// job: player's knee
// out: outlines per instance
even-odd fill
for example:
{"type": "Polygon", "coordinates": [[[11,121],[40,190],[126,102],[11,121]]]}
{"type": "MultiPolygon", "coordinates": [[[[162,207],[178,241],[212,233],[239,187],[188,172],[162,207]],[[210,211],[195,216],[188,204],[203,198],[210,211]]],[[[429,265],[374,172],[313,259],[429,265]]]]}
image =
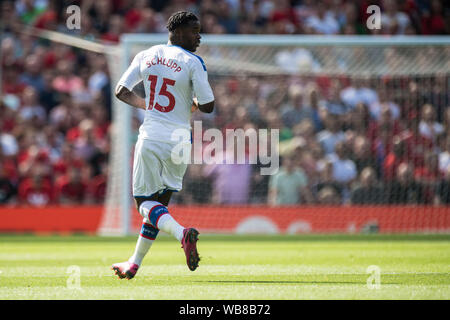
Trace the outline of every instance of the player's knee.
{"type": "Polygon", "coordinates": [[[168,213],[168,211],[167,207],[156,201],[148,201],[148,200],[141,203],[138,210],[144,219],[144,222],[149,223],[156,227],[159,219],[161,216],[168,213]]]}
{"type": "Polygon", "coordinates": [[[141,198],[142,197],[137,198],[135,197],[134,199],[137,211],[142,215],[141,210],[141,205],[145,202],[149,201],[153,201],[153,202],[157,200],[157,197],[154,195],[153,195],[149,197],[145,197],[141,198]]]}

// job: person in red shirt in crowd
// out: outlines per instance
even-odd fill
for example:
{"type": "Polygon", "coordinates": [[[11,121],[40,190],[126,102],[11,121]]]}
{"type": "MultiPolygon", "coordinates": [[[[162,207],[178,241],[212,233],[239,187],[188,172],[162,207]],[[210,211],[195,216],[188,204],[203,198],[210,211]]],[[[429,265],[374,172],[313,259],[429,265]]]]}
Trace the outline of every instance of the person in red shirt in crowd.
{"type": "Polygon", "coordinates": [[[81,174],[81,168],[77,167],[70,167],[67,172],[67,174],[60,177],[56,183],[56,192],[59,203],[64,204],[80,204],[84,203],[86,198],[87,192],[87,184],[82,181],[81,174]]]}
{"type": "Polygon", "coordinates": [[[104,202],[106,193],[107,180],[108,170],[108,166],[106,162],[105,162],[100,165],[101,170],[100,174],[97,175],[90,180],[88,190],[89,188],[89,195],[90,201],[97,204],[101,204],[104,202]]]}
{"type": "Polygon", "coordinates": [[[425,11],[421,19],[421,28],[422,34],[428,35],[432,35],[445,34],[447,30],[446,29],[446,24],[445,19],[443,14],[444,10],[443,10],[441,1],[437,0],[433,0],[431,3],[431,12],[425,11]]]}
{"type": "Polygon", "coordinates": [[[269,21],[274,31],[279,34],[292,34],[298,32],[300,29],[300,22],[297,16],[295,9],[291,5],[289,0],[281,0],[283,1],[278,1],[275,7],[270,16],[269,21]]]}
{"type": "Polygon", "coordinates": [[[133,4],[126,12],[124,17],[125,27],[128,32],[132,33],[136,30],[140,23],[143,19],[144,13],[143,15],[144,10],[148,10],[150,9],[146,6],[148,5],[146,0],[138,0],[133,3],[133,4]]]}
{"type": "Polygon", "coordinates": [[[389,152],[385,158],[383,164],[383,174],[384,180],[388,182],[394,179],[398,168],[401,163],[408,163],[408,159],[406,149],[406,142],[399,137],[400,136],[395,136],[393,139],[392,151],[389,152]]]}
{"type": "Polygon", "coordinates": [[[66,134],[66,138],[68,142],[73,143],[82,136],[84,131],[90,131],[93,136],[96,145],[103,145],[106,140],[107,136],[107,132],[110,124],[107,120],[106,111],[93,111],[93,118],[86,118],[81,121],[75,126],[69,129],[66,134]]]}
{"type": "Polygon", "coordinates": [[[433,203],[435,200],[435,191],[444,176],[442,172],[439,169],[439,162],[438,155],[433,152],[427,152],[424,158],[424,165],[420,167],[415,169],[414,175],[416,182],[422,185],[424,192],[424,196],[426,203],[433,203]]]}
{"type": "Polygon", "coordinates": [[[102,41],[107,41],[117,43],[119,42],[120,35],[125,32],[124,31],[124,22],[122,17],[118,15],[113,15],[110,17],[108,31],[101,36],[102,41]]]}
{"type": "Polygon", "coordinates": [[[19,75],[21,67],[18,63],[14,63],[14,65],[5,67],[3,70],[2,79],[2,90],[4,94],[12,94],[20,96],[26,87],[27,86],[24,82],[19,79],[19,75]]]}
{"type": "MultiPolygon", "coordinates": [[[[46,178],[50,178],[51,173],[50,166],[50,161],[49,156],[47,151],[43,149],[40,149],[33,140],[30,145],[24,147],[22,152],[19,153],[18,158],[18,169],[20,177],[28,177],[33,174],[36,166],[41,169],[40,173],[46,178]]],[[[27,140],[31,141],[32,137],[28,136],[27,140]]],[[[23,144],[28,143],[26,142],[22,142],[23,144]]]]}
{"type": "MultiPolygon", "coordinates": [[[[371,142],[372,146],[376,145],[376,141],[380,136],[381,127],[385,130],[389,130],[391,137],[398,135],[401,131],[401,126],[398,120],[397,120],[392,117],[392,113],[388,105],[384,105],[382,108],[380,117],[379,121],[371,121],[368,126],[368,131],[367,136],[371,142]]],[[[388,154],[392,148],[392,140],[387,140],[384,146],[384,154],[388,154]]]]}
{"type": "Polygon", "coordinates": [[[80,168],[84,165],[84,161],[77,155],[75,153],[73,144],[69,143],[64,143],[62,146],[60,158],[53,163],[52,166],[53,173],[55,174],[55,179],[59,179],[60,176],[67,174],[69,167],[76,167],[80,168]]]}
{"type": "Polygon", "coordinates": [[[410,113],[408,124],[408,129],[403,131],[399,135],[400,138],[405,141],[407,150],[407,158],[416,168],[424,165],[424,156],[427,151],[431,151],[433,148],[433,141],[430,139],[422,135],[419,128],[420,120],[416,112],[410,113]]]}
{"type": "Polygon", "coordinates": [[[15,157],[7,156],[3,156],[2,152],[0,147],[0,162],[3,169],[4,176],[10,181],[16,185],[18,181],[19,177],[19,175],[14,158],[15,157]]]}
{"type": "Polygon", "coordinates": [[[24,179],[19,185],[18,190],[19,200],[20,204],[35,206],[40,206],[38,207],[49,205],[53,203],[55,199],[54,194],[54,190],[51,179],[45,176],[44,170],[42,166],[35,166],[30,177],[24,179]]]}

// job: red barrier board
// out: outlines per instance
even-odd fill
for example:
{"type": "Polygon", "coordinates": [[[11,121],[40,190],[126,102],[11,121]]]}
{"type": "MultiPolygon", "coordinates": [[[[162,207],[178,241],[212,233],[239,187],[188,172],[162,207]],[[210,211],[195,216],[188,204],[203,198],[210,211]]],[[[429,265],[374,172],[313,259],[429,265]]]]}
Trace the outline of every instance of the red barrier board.
{"type": "MultiPolygon", "coordinates": [[[[257,206],[232,206],[228,207],[216,206],[169,206],[170,213],[184,226],[195,226],[200,232],[237,233],[279,233],[284,234],[307,233],[358,233],[371,226],[376,228],[381,233],[450,233],[450,207],[385,206],[347,207],[279,207],[257,206]]],[[[44,208],[26,207],[0,207],[0,232],[69,233],[73,232],[96,233],[103,213],[103,206],[90,206],[70,207],[57,206],[44,208]]],[[[140,228],[142,217],[133,209],[132,227],[136,231],[140,228]]]]}
{"type": "Polygon", "coordinates": [[[0,207],[0,232],[23,232],[46,233],[72,233],[76,232],[89,233],[95,233],[99,225],[103,207],[97,206],[82,206],[78,207],[54,206],[40,208],[34,207],[0,207]]]}
{"type": "Polygon", "coordinates": [[[289,234],[302,233],[348,233],[359,232],[370,225],[377,226],[379,233],[439,232],[450,232],[450,207],[408,207],[404,206],[398,207],[389,206],[383,207],[316,207],[269,207],[265,206],[245,207],[174,207],[170,209],[175,218],[179,220],[181,224],[188,226],[193,225],[206,232],[266,233],[285,233],[289,234]]]}

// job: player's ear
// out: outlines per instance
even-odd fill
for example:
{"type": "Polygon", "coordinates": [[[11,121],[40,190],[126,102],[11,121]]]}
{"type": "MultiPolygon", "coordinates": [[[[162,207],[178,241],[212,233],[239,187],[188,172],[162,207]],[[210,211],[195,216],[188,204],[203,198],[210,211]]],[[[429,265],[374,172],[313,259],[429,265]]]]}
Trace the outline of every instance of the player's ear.
{"type": "Polygon", "coordinates": [[[181,29],[180,27],[170,32],[171,36],[170,39],[178,43],[182,38],[182,27],[181,29]]]}

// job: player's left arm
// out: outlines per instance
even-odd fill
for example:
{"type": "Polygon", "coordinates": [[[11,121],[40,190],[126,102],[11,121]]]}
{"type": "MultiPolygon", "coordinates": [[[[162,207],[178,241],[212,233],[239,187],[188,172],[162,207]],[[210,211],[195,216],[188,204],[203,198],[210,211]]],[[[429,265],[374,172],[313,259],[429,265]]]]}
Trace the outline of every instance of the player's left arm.
{"type": "Polygon", "coordinates": [[[192,78],[193,90],[197,100],[194,100],[193,105],[194,109],[197,108],[201,111],[205,113],[211,113],[214,109],[214,97],[213,92],[209,83],[206,68],[203,62],[197,61],[195,62],[192,73],[192,78]]]}

